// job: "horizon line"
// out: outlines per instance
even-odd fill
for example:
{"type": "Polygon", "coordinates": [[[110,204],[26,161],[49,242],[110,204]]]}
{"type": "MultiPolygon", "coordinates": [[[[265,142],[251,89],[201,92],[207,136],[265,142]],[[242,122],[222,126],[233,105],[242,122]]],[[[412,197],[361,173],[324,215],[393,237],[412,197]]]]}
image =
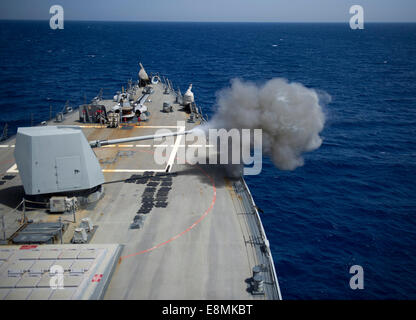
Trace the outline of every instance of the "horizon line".
{"type": "MultiPolygon", "coordinates": [[[[202,20],[143,20],[85,20],[69,19],[65,19],[64,22],[114,22],[137,23],[143,22],[156,23],[292,23],[317,24],[321,23],[342,24],[349,24],[349,21],[239,21],[222,21],[214,20],[210,21],[202,20]]],[[[408,24],[413,23],[415,25],[416,21],[365,21],[365,24],[380,23],[387,23],[396,24],[404,23],[408,24]]],[[[44,22],[49,22],[49,19],[7,19],[0,18],[0,21],[24,21],[31,22],[29,21],[44,22]]]]}

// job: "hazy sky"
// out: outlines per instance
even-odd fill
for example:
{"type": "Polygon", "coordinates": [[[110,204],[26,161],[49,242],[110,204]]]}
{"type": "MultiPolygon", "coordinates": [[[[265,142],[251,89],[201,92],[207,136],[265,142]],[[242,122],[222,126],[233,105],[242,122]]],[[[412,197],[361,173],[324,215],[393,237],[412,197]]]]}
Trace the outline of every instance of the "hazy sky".
{"type": "Polygon", "coordinates": [[[244,21],[251,22],[255,21],[262,22],[348,22],[350,18],[349,9],[353,4],[363,5],[365,22],[416,22],[416,0],[112,0],[0,0],[0,19],[23,19],[46,20],[50,19],[49,9],[51,5],[58,4],[63,6],[65,20],[96,20],[119,21],[244,21]]]}

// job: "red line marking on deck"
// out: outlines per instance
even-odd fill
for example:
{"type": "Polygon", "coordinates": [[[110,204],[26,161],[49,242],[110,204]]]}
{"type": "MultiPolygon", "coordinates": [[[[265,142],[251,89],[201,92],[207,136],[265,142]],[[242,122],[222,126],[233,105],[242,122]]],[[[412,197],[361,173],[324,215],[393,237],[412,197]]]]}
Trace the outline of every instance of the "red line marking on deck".
{"type": "Polygon", "coordinates": [[[38,247],[37,245],[23,245],[18,249],[23,250],[27,250],[34,249],[38,247]]]}
{"type": "Polygon", "coordinates": [[[213,198],[210,207],[205,211],[203,215],[190,226],[186,229],[180,233],[167,240],[152,247],[135,253],[120,257],[119,262],[119,264],[123,260],[127,258],[136,256],[152,251],[165,245],[177,239],[191,230],[203,220],[213,208],[216,201],[216,191],[215,182],[213,178],[206,173],[207,172],[200,167],[198,165],[197,168],[203,172],[210,180],[212,184],[213,190],[213,198]]]}

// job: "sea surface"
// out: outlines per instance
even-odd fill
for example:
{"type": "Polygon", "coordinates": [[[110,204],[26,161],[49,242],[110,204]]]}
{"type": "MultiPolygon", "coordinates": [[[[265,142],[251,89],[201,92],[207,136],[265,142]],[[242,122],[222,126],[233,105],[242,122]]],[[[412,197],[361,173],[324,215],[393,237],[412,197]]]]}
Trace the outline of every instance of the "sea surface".
{"type": "Polygon", "coordinates": [[[129,78],[137,79],[138,61],[142,62],[148,72],[158,72],[168,77],[183,93],[191,81],[197,104],[210,116],[214,112],[217,91],[230,85],[230,80],[236,77],[261,83],[275,77],[281,77],[330,94],[331,102],[325,105],[326,122],[321,149],[305,155],[305,165],[293,171],[278,171],[266,157],[261,175],[246,178],[258,206],[264,211],[261,215],[270,243],[282,293],[284,299],[416,299],[416,24],[366,24],[364,30],[351,30],[348,24],[162,23],[66,22],[64,30],[50,30],[48,21],[26,22],[2,21],[0,25],[0,131],[6,122],[12,135],[18,126],[27,126],[48,119],[50,105],[55,113],[61,110],[67,99],[73,107],[90,100],[103,88],[105,98],[110,98],[129,78]],[[364,290],[352,290],[349,285],[351,275],[349,271],[352,265],[361,265],[364,271],[364,290]]]}

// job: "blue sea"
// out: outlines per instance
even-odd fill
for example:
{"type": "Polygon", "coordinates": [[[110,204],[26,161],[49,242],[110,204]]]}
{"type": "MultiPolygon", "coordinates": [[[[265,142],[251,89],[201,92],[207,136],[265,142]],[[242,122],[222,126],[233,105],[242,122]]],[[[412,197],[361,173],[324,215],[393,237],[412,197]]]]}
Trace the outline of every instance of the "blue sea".
{"type": "Polygon", "coordinates": [[[230,80],[236,77],[261,83],[275,77],[282,77],[329,94],[332,100],[324,108],[327,120],[322,134],[323,144],[320,149],[305,155],[305,165],[293,171],[280,171],[265,157],[261,175],[246,178],[257,204],[263,211],[262,218],[270,243],[282,293],[284,299],[416,299],[416,24],[366,24],[364,30],[351,30],[348,24],[166,23],[66,22],[64,30],[50,30],[48,21],[26,22],[2,21],[0,27],[0,129],[8,122],[10,135],[20,126],[30,126],[32,113],[34,124],[49,119],[49,105],[55,113],[61,110],[67,99],[73,107],[90,100],[103,88],[105,97],[110,98],[129,78],[136,79],[140,60],[148,72],[158,72],[168,77],[183,93],[191,81],[197,102],[209,116],[213,114],[217,91],[230,85],[230,80]],[[352,290],[349,285],[351,275],[348,271],[352,265],[362,265],[364,272],[364,290],[352,290]]]}

